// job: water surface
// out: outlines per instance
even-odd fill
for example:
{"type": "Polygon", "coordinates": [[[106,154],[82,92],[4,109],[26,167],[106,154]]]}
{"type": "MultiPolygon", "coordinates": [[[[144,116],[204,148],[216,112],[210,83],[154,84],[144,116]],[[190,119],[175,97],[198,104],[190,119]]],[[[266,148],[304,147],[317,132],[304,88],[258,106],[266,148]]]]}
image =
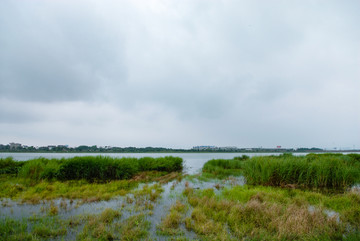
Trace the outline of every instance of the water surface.
{"type": "MultiPolygon", "coordinates": [[[[231,159],[237,156],[246,155],[251,157],[254,156],[275,155],[279,155],[282,153],[0,153],[0,158],[4,158],[10,156],[19,161],[24,161],[36,158],[42,157],[50,159],[53,158],[59,159],[64,158],[68,158],[76,156],[98,156],[98,155],[114,157],[133,157],[137,158],[144,157],[152,157],[175,156],[183,158],[185,168],[185,172],[189,174],[194,174],[200,171],[203,166],[208,160],[215,159],[231,159]]],[[[294,153],[294,155],[305,155],[309,153],[294,153]]]]}

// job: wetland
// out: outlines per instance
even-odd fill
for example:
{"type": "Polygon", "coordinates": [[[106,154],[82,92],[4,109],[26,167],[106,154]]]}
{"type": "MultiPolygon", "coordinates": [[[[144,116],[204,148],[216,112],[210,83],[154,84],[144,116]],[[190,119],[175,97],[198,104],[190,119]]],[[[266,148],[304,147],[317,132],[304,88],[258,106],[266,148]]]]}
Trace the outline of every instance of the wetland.
{"type": "Polygon", "coordinates": [[[218,158],[200,162],[204,166],[198,171],[191,167],[187,166],[183,158],[170,156],[142,157],[82,156],[55,158],[37,158],[21,161],[10,158],[0,158],[0,200],[0,236],[5,240],[290,240],[360,240],[360,154],[310,154],[297,156],[290,154],[277,155],[230,156],[224,159],[218,158]]]}

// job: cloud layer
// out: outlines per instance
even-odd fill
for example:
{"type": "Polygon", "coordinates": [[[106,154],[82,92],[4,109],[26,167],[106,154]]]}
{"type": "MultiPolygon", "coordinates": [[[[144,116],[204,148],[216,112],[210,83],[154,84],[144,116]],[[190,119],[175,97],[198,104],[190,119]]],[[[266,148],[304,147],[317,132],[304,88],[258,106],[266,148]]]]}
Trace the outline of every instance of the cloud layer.
{"type": "Polygon", "coordinates": [[[205,144],[224,146],[255,147],[259,146],[272,147],[279,145],[287,147],[360,147],[360,98],[358,94],[360,87],[360,30],[358,26],[360,5],[358,1],[218,1],[75,1],[22,1],[4,0],[0,5],[0,144],[14,141],[32,145],[65,144],[75,145],[86,144],[129,146],[141,146],[188,147],[205,144]]]}

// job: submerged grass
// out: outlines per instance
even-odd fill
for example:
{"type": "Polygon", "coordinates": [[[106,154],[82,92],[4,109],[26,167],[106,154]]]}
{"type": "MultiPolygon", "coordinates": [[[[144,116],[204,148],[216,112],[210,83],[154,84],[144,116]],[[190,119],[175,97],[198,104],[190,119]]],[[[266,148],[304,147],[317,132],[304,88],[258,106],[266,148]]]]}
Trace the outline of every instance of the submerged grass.
{"type": "Polygon", "coordinates": [[[18,220],[7,218],[0,220],[0,234],[1,240],[41,240],[54,239],[58,237],[61,237],[67,234],[67,227],[66,222],[55,217],[46,216],[40,217],[35,216],[27,219],[18,220]]]}
{"type": "Polygon", "coordinates": [[[184,217],[185,213],[187,210],[187,206],[185,205],[181,202],[177,200],[175,204],[170,208],[168,214],[163,218],[161,222],[157,227],[158,233],[162,235],[176,235],[181,234],[183,233],[179,227],[182,222],[184,222],[184,217]]]}
{"type": "Polygon", "coordinates": [[[75,199],[81,199],[85,202],[93,201],[108,200],[115,196],[121,196],[126,194],[131,190],[138,186],[139,181],[125,180],[112,181],[105,183],[91,183],[85,180],[78,180],[61,182],[59,181],[48,181],[44,180],[34,184],[29,184],[26,179],[13,178],[8,179],[3,177],[1,181],[2,187],[0,190],[0,198],[11,198],[17,200],[22,200],[23,202],[36,203],[40,202],[42,200],[48,200],[60,198],[75,199]]]}
{"type": "Polygon", "coordinates": [[[213,189],[195,190],[189,187],[185,189],[184,193],[193,209],[191,216],[185,219],[185,224],[188,229],[193,231],[205,239],[218,240],[244,239],[255,240],[349,240],[359,237],[360,223],[357,217],[360,210],[360,196],[354,193],[336,194],[322,194],[310,191],[293,190],[271,187],[259,187],[245,186],[228,189],[217,195],[213,189]],[[336,210],[338,214],[332,213],[326,210],[336,210]],[[340,205],[346,200],[346,204],[340,205]],[[351,216],[350,211],[355,214],[351,216]]]}

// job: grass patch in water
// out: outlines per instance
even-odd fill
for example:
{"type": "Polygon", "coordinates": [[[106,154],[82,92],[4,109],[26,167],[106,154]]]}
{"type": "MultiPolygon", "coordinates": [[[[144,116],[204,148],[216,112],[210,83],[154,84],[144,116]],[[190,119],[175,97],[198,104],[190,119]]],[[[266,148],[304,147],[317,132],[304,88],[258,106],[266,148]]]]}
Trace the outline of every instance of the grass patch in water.
{"type": "Polygon", "coordinates": [[[355,184],[360,182],[360,154],[350,154],[346,155],[340,154],[309,154],[305,156],[294,156],[288,153],[278,156],[257,156],[250,158],[236,158],[229,160],[217,159],[219,160],[211,160],[204,164],[203,171],[204,178],[223,178],[229,176],[244,175],[248,184],[258,185],[309,188],[335,190],[344,190],[355,184]]]}
{"type": "Polygon", "coordinates": [[[188,229],[193,231],[205,239],[219,239],[223,237],[230,239],[286,240],[290,239],[313,240],[349,240],[354,237],[358,237],[360,229],[360,193],[347,192],[343,194],[323,194],[311,191],[307,191],[259,186],[238,186],[233,188],[224,190],[221,194],[216,195],[213,189],[195,190],[189,188],[185,189],[184,193],[190,205],[194,208],[190,217],[185,219],[185,224],[188,229]],[[326,210],[334,210],[339,214],[329,215],[326,210]],[[226,235],[219,237],[219,233],[226,235]]]}
{"type": "Polygon", "coordinates": [[[339,154],[310,154],[306,156],[294,156],[287,154],[288,155],[274,156],[263,156],[253,157],[244,163],[243,168],[244,175],[248,184],[278,186],[295,185],[300,187],[309,188],[334,189],[338,189],[343,190],[353,185],[360,180],[360,162],[357,161],[351,156],[339,154]]]}
{"type": "Polygon", "coordinates": [[[78,240],[93,240],[91,239],[100,240],[114,240],[116,236],[116,232],[115,225],[113,225],[113,221],[121,216],[120,211],[107,208],[101,213],[97,215],[89,215],[81,233],[78,234],[77,237],[78,240]]]}
{"type": "Polygon", "coordinates": [[[25,180],[17,178],[4,179],[4,177],[1,181],[2,188],[0,190],[0,197],[5,198],[10,198],[25,201],[23,202],[37,203],[42,200],[48,200],[60,198],[75,199],[81,199],[85,202],[93,200],[97,201],[102,200],[108,200],[115,196],[128,194],[127,193],[132,189],[138,186],[138,182],[129,180],[125,180],[111,181],[107,183],[90,183],[84,180],[79,180],[62,182],[58,181],[46,181],[44,180],[35,184],[30,184],[25,180]]]}
{"type": "Polygon", "coordinates": [[[35,216],[27,219],[18,220],[7,218],[0,220],[0,237],[4,240],[35,240],[54,239],[63,236],[67,234],[67,226],[65,222],[57,217],[45,216],[41,217],[35,216]]]}
{"type": "Polygon", "coordinates": [[[154,171],[170,173],[182,171],[183,167],[183,160],[179,157],[168,156],[155,158],[150,157],[136,158],[125,157],[120,158],[105,156],[77,156],[70,158],[56,159],[38,158],[23,162],[15,162],[12,158],[0,159],[0,174],[16,174],[20,177],[29,179],[35,182],[42,180],[59,180],[63,181],[70,180],[77,180],[84,179],[92,182],[95,181],[99,181],[120,180],[129,179],[142,172],[154,171]]]}
{"type": "Polygon", "coordinates": [[[121,232],[120,240],[142,240],[149,236],[149,232],[150,226],[150,222],[146,220],[146,216],[143,214],[139,214],[130,217],[122,223],[118,225],[118,229],[119,227],[121,232]]]}
{"type": "MultiPolygon", "coordinates": [[[[146,181],[148,182],[157,180],[160,182],[165,182],[173,179],[179,177],[180,173],[171,173],[151,171],[139,173],[139,175],[130,180],[114,180],[106,182],[102,182],[98,183],[85,180],[57,181],[51,181],[43,180],[33,183],[27,179],[12,177],[8,175],[0,175],[0,182],[2,187],[0,190],[0,198],[10,198],[30,203],[38,203],[42,200],[50,200],[59,198],[76,199],[81,199],[85,202],[91,202],[95,201],[108,200],[116,196],[124,196],[132,190],[137,187],[140,182],[146,181]]],[[[149,199],[152,201],[156,200],[162,192],[160,184],[154,186],[155,189],[147,190],[143,190],[143,192],[149,191],[149,199]]]]}
{"type": "Polygon", "coordinates": [[[163,218],[161,222],[157,227],[158,233],[162,235],[176,235],[183,234],[183,233],[179,227],[180,225],[183,221],[185,213],[188,207],[184,205],[184,204],[177,200],[175,204],[170,208],[168,214],[163,218]]]}
{"type": "Polygon", "coordinates": [[[214,159],[209,161],[205,163],[202,169],[203,175],[208,178],[225,178],[229,176],[238,176],[242,175],[242,169],[243,163],[244,161],[249,159],[249,157],[245,155],[241,156],[243,157],[233,157],[235,158],[229,160],[223,159],[214,159]]]}

